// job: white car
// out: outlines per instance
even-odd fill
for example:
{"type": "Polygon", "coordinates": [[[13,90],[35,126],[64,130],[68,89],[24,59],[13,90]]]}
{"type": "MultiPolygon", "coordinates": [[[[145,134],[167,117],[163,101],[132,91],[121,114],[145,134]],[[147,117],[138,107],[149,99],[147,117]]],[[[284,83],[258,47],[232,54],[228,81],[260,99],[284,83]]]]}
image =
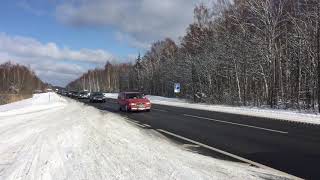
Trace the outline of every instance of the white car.
{"type": "Polygon", "coordinates": [[[80,92],[78,96],[79,99],[88,99],[90,97],[90,93],[88,92],[80,92]]]}

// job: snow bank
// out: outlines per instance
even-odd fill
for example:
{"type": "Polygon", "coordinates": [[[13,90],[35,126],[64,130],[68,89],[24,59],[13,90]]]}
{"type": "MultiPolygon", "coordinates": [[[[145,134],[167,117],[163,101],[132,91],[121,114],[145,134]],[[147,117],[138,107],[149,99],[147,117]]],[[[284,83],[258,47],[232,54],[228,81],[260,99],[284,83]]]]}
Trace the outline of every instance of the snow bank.
{"type": "Polygon", "coordinates": [[[62,106],[65,105],[66,101],[65,99],[59,96],[54,93],[44,93],[42,94],[34,94],[32,98],[31,98],[16,102],[0,106],[0,117],[2,116],[15,115],[20,114],[31,113],[35,111],[40,111],[57,107],[58,108],[64,107],[62,106]]]}
{"type": "MultiPolygon", "coordinates": [[[[147,98],[154,104],[156,104],[172,106],[188,108],[203,110],[221,112],[251,116],[269,118],[281,120],[297,122],[301,123],[316,124],[320,125],[320,115],[307,113],[303,113],[295,111],[286,110],[268,109],[263,109],[255,107],[237,107],[221,105],[214,105],[195,103],[191,103],[184,99],[172,98],[168,98],[159,96],[155,96],[147,95],[147,98]]],[[[108,93],[105,97],[116,99],[118,95],[115,93],[108,93]]]]}
{"type": "Polygon", "coordinates": [[[59,95],[51,94],[52,101],[46,101],[48,94],[40,94],[31,99],[0,107],[1,113],[14,112],[18,113],[0,117],[0,179],[14,180],[19,179],[53,179],[57,180],[64,179],[151,179],[238,179],[280,179],[280,176],[269,171],[252,167],[244,164],[215,159],[187,151],[171,143],[155,131],[141,129],[128,123],[119,116],[111,113],[102,113],[96,109],[71,100],[60,99],[59,95]],[[49,107],[44,111],[34,111],[30,113],[21,114],[23,107],[34,108],[41,105],[49,107]],[[50,106],[59,104],[60,108],[50,106]]]}
{"type": "Polygon", "coordinates": [[[202,110],[221,112],[236,114],[251,116],[259,117],[270,118],[281,120],[292,121],[304,123],[316,124],[320,124],[320,115],[303,113],[293,111],[285,110],[267,109],[263,109],[255,107],[237,107],[221,105],[214,105],[190,103],[183,99],[171,98],[162,97],[158,96],[147,96],[151,101],[152,103],[172,106],[190,108],[202,110]]]}

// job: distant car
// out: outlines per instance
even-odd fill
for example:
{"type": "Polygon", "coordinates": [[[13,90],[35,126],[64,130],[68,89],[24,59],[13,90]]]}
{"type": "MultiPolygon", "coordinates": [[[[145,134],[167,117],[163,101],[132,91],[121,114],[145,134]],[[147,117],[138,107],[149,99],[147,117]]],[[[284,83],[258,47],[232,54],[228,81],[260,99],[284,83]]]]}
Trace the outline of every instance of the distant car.
{"type": "Polygon", "coordinates": [[[90,94],[89,101],[92,102],[106,102],[106,99],[104,95],[102,94],[104,93],[98,92],[94,92],[90,94]]]}
{"type": "Polygon", "coordinates": [[[88,92],[80,92],[78,95],[78,99],[88,99],[90,95],[90,93],[88,92]]]}
{"type": "Polygon", "coordinates": [[[67,96],[68,92],[67,91],[63,91],[62,90],[61,95],[66,96],[67,96]]]}
{"type": "Polygon", "coordinates": [[[118,96],[118,100],[119,110],[122,111],[128,112],[133,111],[145,111],[149,112],[151,109],[151,103],[142,93],[138,92],[120,92],[118,96]]]}
{"type": "Polygon", "coordinates": [[[70,91],[69,90],[66,94],[67,97],[71,97],[72,96],[72,92],[70,91]]]}
{"type": "Polygon", "coordinates": [[[67,94],[67,96],[72,98],[76,96],[74,95],[78,92],[74,91],[68,91],[67,94]]]}
{"type": "Polygon", "coordinates": [[[73,99],[74,98],[78,98],[79,94],[79,92],[74,91],[72,94],[73,99]]]}

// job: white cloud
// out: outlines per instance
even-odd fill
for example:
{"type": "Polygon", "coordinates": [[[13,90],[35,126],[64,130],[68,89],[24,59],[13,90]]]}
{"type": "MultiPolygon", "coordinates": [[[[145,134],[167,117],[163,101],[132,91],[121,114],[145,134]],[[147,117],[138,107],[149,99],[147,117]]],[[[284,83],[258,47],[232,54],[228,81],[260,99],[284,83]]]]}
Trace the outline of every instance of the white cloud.
{"type": "Polygon", "coordinates": [[[116,28],[118,31],[126,34],[124,39],[134,46],[146,48],[145,43],[149,44],[154,41],[168,37],[175,39],[184,34],[186,27],[193,21],[193,9],[199,0],[124,0],[120,1],[116,0],[88,0],[76,1],[70,0],[57,7],[56,14],[57,18],[62,22],[68,25],[77,26],[107,26],[116,28]]]}
{"type": "Polygon", "coordinates": [[[31,67],[41,79],[47,82],[63,86],[72,80],[78,77],[89,69],[95,67],[100,67],[108,61],[117,62],[118,58],[103,50],[93,50],[89,49],[73,50],[66,48],[61,48],[53,42],[47,43],[42,43],[33,38],[17,36],[10,36],[4,33],[0,33],[0,63],[11,61],[31,67]]]}
{"type": "Polygon", "coordinates": [[[47,58],[55,60],[70,60],[86,62],[99,63],[104,63],[113,59],[115,59],[111,53],[99,49],[95,50],[87,49],[73,50],[66,48],[62,48],[58,47],[55,43],[51,42],[44,44],[32,38],[19,36],[10,36],[4,33],[0,33],[0,52],[6,52],[18,56],[34,58],[47,58]]]}
{"type": "Polygon", "coordinates": [[[66,74],[58,72],[52,71],[45,71],[37,70],[36,72],[39,77],[41,77],[42,80],[46,82],[49,82],[55,85],[65,86],[67,84],[72,80],[73,80],[79,77],[79,74],[66,74]]]}

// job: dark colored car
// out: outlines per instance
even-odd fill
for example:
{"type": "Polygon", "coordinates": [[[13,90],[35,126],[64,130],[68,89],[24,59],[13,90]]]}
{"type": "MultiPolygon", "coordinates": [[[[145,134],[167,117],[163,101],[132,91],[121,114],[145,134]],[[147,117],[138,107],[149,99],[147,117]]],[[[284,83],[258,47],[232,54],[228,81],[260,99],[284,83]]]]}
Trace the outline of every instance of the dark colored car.
{"type": "Polygon", "coordinates": [[[72,93],[71,97],[73,98],[77,98],[79,94],[80,93],[76,91],[72,91],[72,93]]]}
{"type": "Polygon", "coordinates": [[[61,95],[66,96],[67,96],[67,91],[63,90],[61,91],[61,95]]]}
{"type": "Polygon", "coordinates": [[[142,93],[138,92],[120,92],[118,96],[118,100],[119,110],[122,111],[128,112],[131,111],[145,111],[149,112],[151,109],[151,103],[142,93]]]}
{"type": "Polygon", "coordinates": [[[68,97],[74,98],[76,96],[77,92],[75,91],[68,91],[67,94],[68,97]]]}
{"type": "Polygon", "coordinates": [[[89,101],[92,102],[106,102],[106,99],[104,95],[102,94],[104,93],[98,92],[94,92],[90,94],[89,101]]]}

